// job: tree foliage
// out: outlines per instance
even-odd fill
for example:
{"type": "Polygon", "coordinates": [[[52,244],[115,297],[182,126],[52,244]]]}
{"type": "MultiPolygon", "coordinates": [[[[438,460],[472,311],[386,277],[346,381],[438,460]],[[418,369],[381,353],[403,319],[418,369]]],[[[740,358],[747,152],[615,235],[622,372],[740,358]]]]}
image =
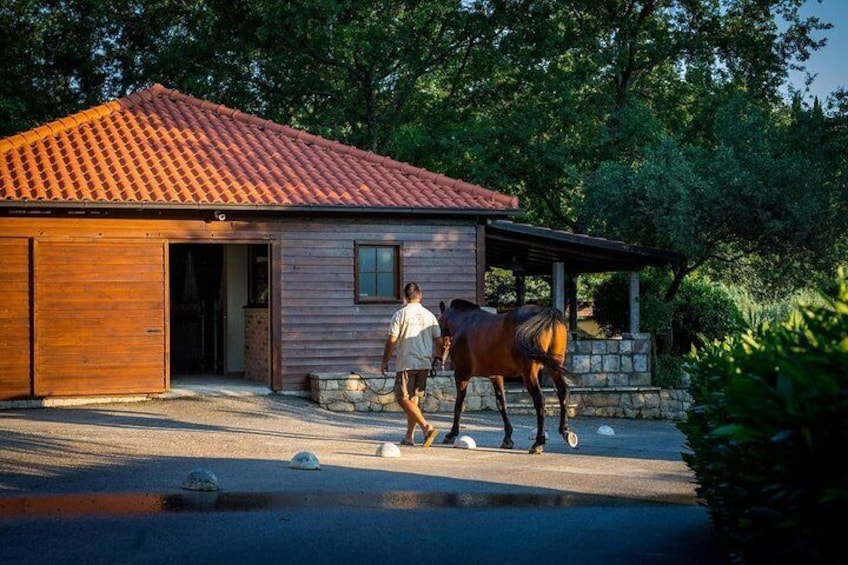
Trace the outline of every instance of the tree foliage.
{"type": "Polygon", "coordinates": [[[779,89],[792,69],[798,68],[824,40],[814,38],[830,24],[799,15],[802,0],[473,0],[227,0],[0,0],[0,53],[6,63],[0,71],[0,134],[11,134],[157,82],[182,91],[520,197],[526,221],[680,251],[691,259],[665,292],[673,297],[687,273],[703,269],[718,277],[743,279],[765,293],[804,285],[810,276],[826,279],[846,253],[846,95],[840,90],[823,106],[784,100],[779,89]]]}

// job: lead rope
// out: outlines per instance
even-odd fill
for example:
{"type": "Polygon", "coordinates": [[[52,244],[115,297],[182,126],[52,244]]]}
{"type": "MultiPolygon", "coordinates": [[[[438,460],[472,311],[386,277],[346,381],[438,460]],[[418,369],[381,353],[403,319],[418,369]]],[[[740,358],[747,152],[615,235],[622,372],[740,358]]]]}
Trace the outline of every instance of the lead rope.
{"type": "MultiPolygon", "coordinates": [[[[362,374],[351,372],[355,374],[359,374],[360,380],[368,390],[377,395],[381,396],[389,393],[394,390],[394,383],[388,388],[384,390],[378,390],[371,386],[368,379],[360,375],[362,374]]],[[[391,377],[384,377],[383,378],[388,379],[391,377]]]]}

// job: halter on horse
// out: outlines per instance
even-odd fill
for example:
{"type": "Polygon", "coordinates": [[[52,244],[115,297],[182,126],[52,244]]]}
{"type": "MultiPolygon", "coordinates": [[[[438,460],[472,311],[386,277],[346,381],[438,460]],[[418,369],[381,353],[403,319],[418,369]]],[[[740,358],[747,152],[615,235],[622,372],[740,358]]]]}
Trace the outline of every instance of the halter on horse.
{"type": "Polygon", "coordinates": [[[501,314],[494,314],[484,311],[476,304],[456,298],[448,307],[442,302],[439,320],[442,336],[450,339],[450,355],[453,366],[457,392],[452,429],[442,442],[452,444],[459,433],[459,423],[468,386],[471,376],[484,376],[490,379],[494,387],[497,406],[504,422],[505,434],[501,448],[510,449],[515,445],[511,439],[513,428],[507,415],[504,388],[504,377],[521,376],[526,389],[532,398],[537,418],[537,432],[535,442],[530,450],[531,455],[542,453],[545,442],[544,421],[544,401],[539,382],[539,372],[543,367],[547,369],[556,388],[560,410],[559,432],[571,447],[576,447],[578,442],[576,434],[568,429],[567,408],[570,393],[564,376],[565,372],[564,364],[568,330],[558,309],[529,305],[501,314]]]}

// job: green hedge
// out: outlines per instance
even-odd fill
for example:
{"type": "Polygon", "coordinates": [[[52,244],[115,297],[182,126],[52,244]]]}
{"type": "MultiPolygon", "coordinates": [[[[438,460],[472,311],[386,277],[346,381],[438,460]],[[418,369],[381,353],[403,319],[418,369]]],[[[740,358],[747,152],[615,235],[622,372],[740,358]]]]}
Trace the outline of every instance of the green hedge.
{"type": "Polygon", "coordinates": [[[697,477],[697,491],[710,510],[717,533],[736,563],[844,563],[848,554],[841,539],[848,514],[848,467],[845,462],[848,443],[848,290],[844,273],[840,273],[837,291],[820,306],[801,306],[788,323],[772,326],[764,324],[739,337],[707,345],[690,360],[693,402],[686,421],[678,424],[692,451],[683,457],[697,477]]]}

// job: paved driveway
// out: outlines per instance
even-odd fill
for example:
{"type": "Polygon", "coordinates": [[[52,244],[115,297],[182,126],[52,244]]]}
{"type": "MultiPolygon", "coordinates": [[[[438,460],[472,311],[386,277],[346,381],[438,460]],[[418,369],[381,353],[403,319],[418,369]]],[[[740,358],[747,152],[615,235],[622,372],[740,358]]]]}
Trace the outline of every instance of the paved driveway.
{"type": "MultiPolygon", "coordinates": [[[[682,461],[683,435],[668,422],[579,418],[571,422],[581,441],[575,451],[552,432],[543,455],[528,455],[535,417],[514,415],[516,450],[501,451],[502,425],[498,413],[480,412],[464,414],[462,432],[474,438],[478,449],[403,447],[397,460],[375,456],[381,443],[401,440],[404,417],[398,413],[329,413],[304,398],[275,396],[202,396],[133,403],[0,411],[0,563],[287,563],[291,562],[416,563],[558,563],[576,558],[593,563],[719,563],[707,511],[697,504],[691,472],[682,461]],[[185,475],[200,468],[212,471],[220,482],[220,492],[206,493],[180,489],[185,475]],[[290,469],[289,462],[301,451],[313,452],[322,464],[319,472],[290,469]],[[614,430],[612,437],[595,433],[604,424],[614,430]]],[[[427,415],[445,434],[451,422],[448,414],[427,415]]],[[[549,417],[546,424],[555,430],[556,418],[549,417]]]]}

